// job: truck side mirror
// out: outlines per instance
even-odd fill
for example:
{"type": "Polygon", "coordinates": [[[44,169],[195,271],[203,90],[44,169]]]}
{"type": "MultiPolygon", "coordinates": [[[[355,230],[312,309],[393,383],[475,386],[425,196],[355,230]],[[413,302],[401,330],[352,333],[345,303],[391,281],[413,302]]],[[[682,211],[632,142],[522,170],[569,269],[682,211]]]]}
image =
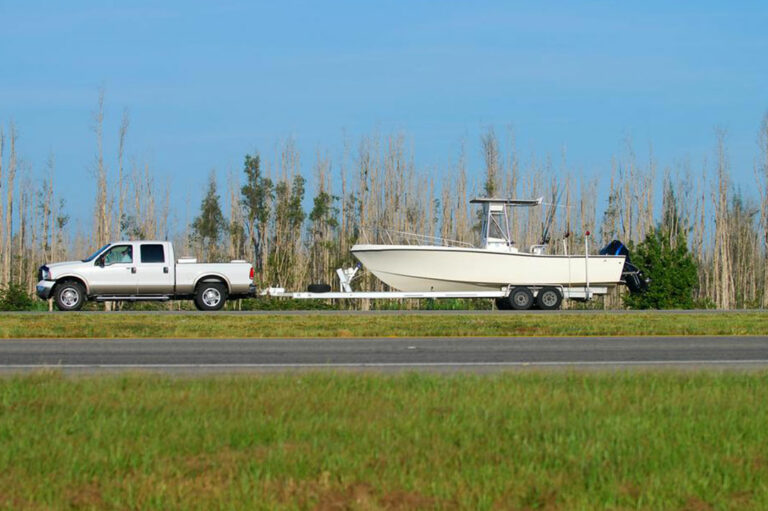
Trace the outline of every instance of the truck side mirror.
{"type": "Polygon", "coordinates": [[[96,260],[96,265],[102,268],[103,268],[105,264],[104,261],[104,257],[101,257],[96,260]]]}

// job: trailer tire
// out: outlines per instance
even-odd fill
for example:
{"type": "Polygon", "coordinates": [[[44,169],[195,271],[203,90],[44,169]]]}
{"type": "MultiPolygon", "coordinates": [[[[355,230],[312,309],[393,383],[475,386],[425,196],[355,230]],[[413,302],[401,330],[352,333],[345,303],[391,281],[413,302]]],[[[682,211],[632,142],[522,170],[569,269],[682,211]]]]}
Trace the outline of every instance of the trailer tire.
{"type": "Polygon", "coordinates": [[[201,311],[214,311],[219,310],[224,306],[228,296],[227,286],[219,282],[200,282],[195,290],[194,302],[197,309],[201,311]]]}
{"type": "Polygon", "coordinates": [[[512,289],[508,298],[511,307],[516,310],[528,310],[534,305],[534,298],[532,293],[527,287],[517,287],[512,289]]]}
{"type": "Polygon", "coordinates": [[[53,297],[59,310],[64,311],[77,311],[82,308],[87,298],[85,289],[81,284],[75,281],[66,281],[57,284],[54,289],[53,297]]]}
{"type": "Polygon", "coordinates": [[[313,284],[309,284],[307,290],[311,293],[326,293],[331,291],[331,286],[325,283],[317,283],[313,284]]]}
{"type": "Polygon", "coordinates": [[[508,297],[505,297],[501,298],[496,298],[495,301],[496,306],[498,310],[511,310],[511,305],[508,297]]]}
{"type": "Polygon", "coordinates": [[[555,310],[559,309],[563,299],[562,295],[558,289],[554,287],[545,287],[540,289],[536,297],[536,304],[540,310],[555,310]]]}

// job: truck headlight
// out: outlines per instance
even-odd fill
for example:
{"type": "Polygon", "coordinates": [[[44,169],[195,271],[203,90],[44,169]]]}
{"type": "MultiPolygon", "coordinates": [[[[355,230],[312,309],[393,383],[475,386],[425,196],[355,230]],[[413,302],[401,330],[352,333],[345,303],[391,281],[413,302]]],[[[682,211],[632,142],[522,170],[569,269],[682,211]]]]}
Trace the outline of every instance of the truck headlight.
{"type": "Polygon", "coordinates": [[[50,271],[47,267],[43,267],[41,270],[41,276],[42,280],[49,280],[51,275],[50,272],[50,271]]]}

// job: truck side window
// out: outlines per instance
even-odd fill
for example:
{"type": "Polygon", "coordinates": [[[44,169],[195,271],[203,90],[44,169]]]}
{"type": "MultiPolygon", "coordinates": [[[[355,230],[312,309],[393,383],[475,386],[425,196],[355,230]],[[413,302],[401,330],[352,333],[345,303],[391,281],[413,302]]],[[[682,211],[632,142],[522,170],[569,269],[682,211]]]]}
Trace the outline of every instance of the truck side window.
{"type": "Polygon", "coordinates": [[[114,247],[107,252],[104,257],[104,264],[108,265],[116,263],[132,263],[132,245],[121,245],[114,247]]]}
{"type": "Polygon", "coordinates": [[[142,244],[140,248],[141,262],[144,263],[165,263],[164,250],[163,245],[159,244],[142,244]]]}

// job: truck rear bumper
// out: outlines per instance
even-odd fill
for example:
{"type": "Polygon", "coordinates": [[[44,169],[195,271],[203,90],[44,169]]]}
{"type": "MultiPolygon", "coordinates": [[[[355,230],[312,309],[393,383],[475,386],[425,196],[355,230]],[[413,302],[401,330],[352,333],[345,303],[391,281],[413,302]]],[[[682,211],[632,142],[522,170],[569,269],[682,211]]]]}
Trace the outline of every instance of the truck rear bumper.
{"type": "Polygon", "coordinates": [[[55,282],[53,281],[42,280],[37,283],[36,288],[36,293],[38,297],[44,300],[48,300],[51,296],[52,292],[55,282]]]}
{"type": "Polygon", "coordinates": [[[234,299],[241,299],[255,297],[257,293],[257,289],[254,284],[250,284],[246,292],[243,285],[238,291],[233,291],[229,296],[229,298],[234,299]]]}

